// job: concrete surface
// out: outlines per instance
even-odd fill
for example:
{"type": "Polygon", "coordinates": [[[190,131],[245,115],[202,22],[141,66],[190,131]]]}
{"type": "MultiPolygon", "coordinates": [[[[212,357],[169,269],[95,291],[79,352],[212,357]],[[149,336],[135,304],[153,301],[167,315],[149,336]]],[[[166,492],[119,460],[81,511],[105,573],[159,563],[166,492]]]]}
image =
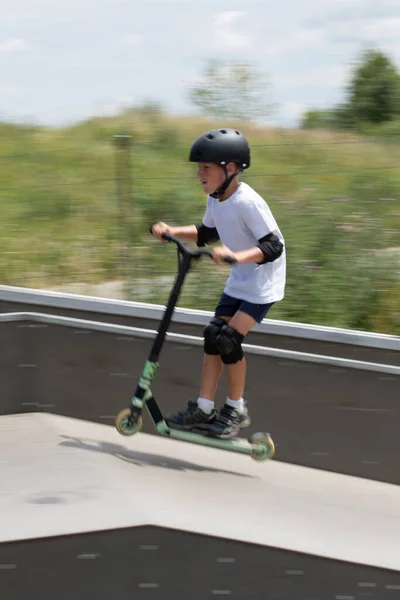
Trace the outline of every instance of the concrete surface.
{"type": "Polygon", "coordinates": [[[400,571],[400,487],[273,461],[258,463],[248,457],[140,433],[130,438],[121,437],[113,427],[43,413],[1,417],[0,422],[0,541],[5,542],[94,531],[150,525],[255,544],[375,567],[400,571]],[[215,519],[215,514],[222,511],[223,518],[215,519]]]}

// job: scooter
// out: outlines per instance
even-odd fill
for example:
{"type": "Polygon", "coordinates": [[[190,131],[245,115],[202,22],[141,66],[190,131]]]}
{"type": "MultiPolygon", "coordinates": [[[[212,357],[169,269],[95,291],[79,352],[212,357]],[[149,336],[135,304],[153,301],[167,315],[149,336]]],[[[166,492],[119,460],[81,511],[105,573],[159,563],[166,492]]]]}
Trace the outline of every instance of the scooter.
{"type": "MultiPolygon", "coordinates": [[[[158,361],[170,322],[186,276],[192,266],[193,262],[200,259],[204,255],[212,257],[211,250],[204,248],[191,250],[184,245],[180,239],[165,232],[162,236],[166,241],[175,243],[177,247],[178,261],[178,272],[161,322],[158,329],[157,335],[145,364],[134,395],[130,407],[121,411],[117,416],[115,422],[115,427],[121,435],[130,436],[139,432],[142,427],[142,411],[145,406],[158,434],[168,438],[249,455],[258,462],[273,458],[275,451],[274,443],[269,433],[255,433],[247,440],[240,438],[220,439],[200,434],[174,429],[169,427],[151,391],[151,384],[155,377],[159,365],[158,361]]],[[[225,262],[232,264],[236,262],[232,257],[226,257],[225,262]]]]}

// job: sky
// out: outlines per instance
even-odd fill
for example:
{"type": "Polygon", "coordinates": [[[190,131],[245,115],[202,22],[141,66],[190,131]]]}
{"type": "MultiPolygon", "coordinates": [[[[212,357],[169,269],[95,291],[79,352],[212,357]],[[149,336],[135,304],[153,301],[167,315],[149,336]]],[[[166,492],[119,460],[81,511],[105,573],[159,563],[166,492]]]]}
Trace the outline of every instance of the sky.
{"type": "Polygon", "coordinates": [[[304,111],[314,108],[328,108],[344,100],[344,90],[354,63],[366,46],[372,46],[388,54],[400,70],[400,0],[255,0],[12,0],[0,0],[0,116],[1,120],[31,122],[53,126],[63,126],[98,115],[112,115],[126,107],[150,101],[159,103],[169,112],[176,114],[194,114],[199,111],[190,103],[188,88],[203,75],[208,59],[251,63],[269,82],[268,100],[277,106],[269,120],[270,124],[295,127],[304,111]]]}

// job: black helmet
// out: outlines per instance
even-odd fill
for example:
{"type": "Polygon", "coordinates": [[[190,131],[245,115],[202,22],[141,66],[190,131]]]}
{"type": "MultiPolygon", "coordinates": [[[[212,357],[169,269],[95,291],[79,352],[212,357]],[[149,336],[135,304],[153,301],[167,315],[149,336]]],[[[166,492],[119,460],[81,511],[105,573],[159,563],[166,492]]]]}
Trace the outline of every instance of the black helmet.
{"type": "Polygon", "coordinates": [[[250,149],[247,141],[243,134],[236,130],[227,128],[228,129],[215,129],[202,134],[193,144],[190,151],[189,162],[206,162],[215,163],[224,166],[230,162],[237,163],[241,169],[247,169],[250,165],[250,149]]]}

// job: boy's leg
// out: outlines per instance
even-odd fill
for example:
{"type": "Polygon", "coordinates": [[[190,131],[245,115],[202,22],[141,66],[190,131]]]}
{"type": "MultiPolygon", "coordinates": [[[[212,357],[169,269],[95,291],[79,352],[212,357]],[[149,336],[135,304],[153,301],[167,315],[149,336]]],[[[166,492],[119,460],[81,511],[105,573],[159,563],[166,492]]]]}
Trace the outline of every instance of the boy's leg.
{"type": "MultiPolygon", "coordinates": [[[[214,406],[214,401],[219,381],[223,368],[223,363],[219,354],[209,354],[205,351],[203,361],[203,366],[200,385],[199,396],[196,401],[189,401],[186,408],[172,413],[166,416],[166,421],[169,426],[176,428],[192,431],[198,430],[202,433],[209,428],[215,418],[216,414],[214,406]]],[[[232,316],[225,317],[220,316],[218,318],[228,324],[232,316]]]]}
{"type": "MultiPolygon", "coordinates": [[[[229,347],[229,336],[235,341],[234,350],[227,350],[228,353],[225,359],[227,369],[228,387],[228,396],[224,404],[218,413],[217,417],[209,430],[209,435],[223,439],[228,439],[237,436],[242,429],[250,424],[250,420],[247,408],[243,398],[245,386],[246,372],[246,359],[240,351],[240,335],[244,338],[257,322],[261,321],[268,311],[271,305],[253,305],[246,302],[243,302],[240,308],[235,314],[230,321],[228,327],[235,331],[226,332],[228,339],[228,349],[229,347]]],[[[221,351],[223,360],[224,356],[221,351]]]]}
{"type": "MultiPolygon", "coordinates": [[[[241,429],[246,427],[250,424],[250,420],[247,409],[243,397],[245,385],[246,371],[246,358],[243,356],[239,361],[230,364],[226,364],[228,385],[228,396],[226,399],[209,431],[210,435],[221,438],[228,438],[235,437],[241,429]]],[[[249,315],[241,311],[237,311],[230,321],[229,326],[244,337],[257,322],[249,315]]]]}
{"type": "Polygon", "coordinates": [[[219,380],[223,369],[223,364],[220,356],[204,354],[200,386],[199,397],[214,402],[219,380]]]}
{"type": "MultiPolygon", "coordinates": [[[[229,397],[231,400],[238,401],[242,399],[245,387],[246,369],[246,359],[244,356],[241,360],[233,364],[226,365],[227,369],[228,389],[229,397]]],[[[230,321],[229,326],[237,331],[244,336],[253,328],[257,321],[244,312],[238,311],[230,321]]]]}
{"type": "MultiPolygon", "coordinates": [[[[199,398],[207,399],[214,402],[219,380],[223,370],[223,364],[220,355],[213,355],[204,353],[203,366],[200,385],[199,398]]],[[[219,317],[222,319],[228,324],[232,317],[219,317]]]]}

